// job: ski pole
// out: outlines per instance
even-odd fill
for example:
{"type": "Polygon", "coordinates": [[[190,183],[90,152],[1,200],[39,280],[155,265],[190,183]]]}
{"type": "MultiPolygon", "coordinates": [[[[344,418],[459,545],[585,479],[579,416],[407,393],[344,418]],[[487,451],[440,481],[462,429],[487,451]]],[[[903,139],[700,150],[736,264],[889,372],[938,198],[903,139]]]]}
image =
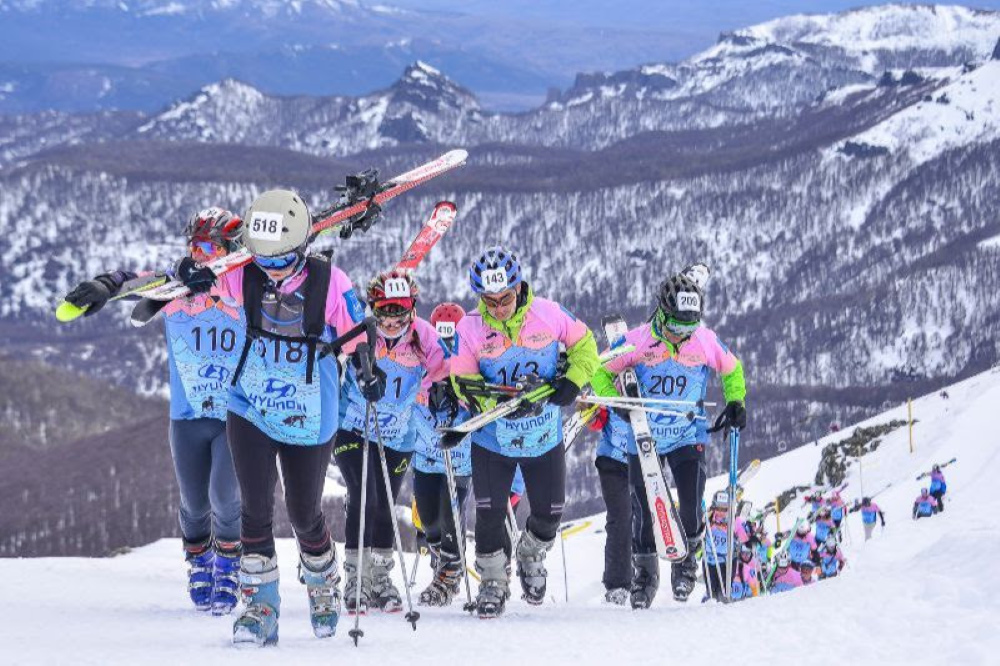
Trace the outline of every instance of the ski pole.
{"type": "Polygon", "coordinates": [[[565,546],[565,526],[560,526],[559,532],[561,549],[562,561],[564,576],[564,590],[566,603],[569,603],[568,576],[566,555],[565,546]]]}
{"type": "Polygon", "coordinates": [[[464,578],[467,597],[467,602],[464,607],[465,611],[472,612],[476,609],[472,601],[468,567],[466,555],[465,531],[462,525],[457,494],[457,490],[450,450],[444,452],[443,460],[445,464],[446,476],[454,525],[456,542],[458,546],[461,565],[464,572],[464,578]]]}
{"type": "Polygon", "coordinates": [[[516,548],[520,535],[515,512],[509,498],[508,497],[507,506],[507,527],[511,543],[512,549],[516,548]]]}
{"type": "Polygon", "coordinates": [[[415,580],[420,559],[421,559],[421,549],[418,544],[415,555],[407,586],[411,588],[415,586],[416,582],[415,580]]]}
{"type": "Polygon", "coordinates": [[[416,630],[416,624],[420,617],[419,613],[413,610],[410,588],[405,585],[407,574],[405,560],[402,548],[400,532],[394,509],[395,505],[395,498],[392,491],[384,444],[381,434],[379,419],[377,410],[373,404],[371,408],[374,419],[376,438],[379,453],[383,479],[390,510],[393,514],[391,522],[393,527],[394,543],[396,549],[404,584],[408,609],[405,619],[411,623],[414,631],[416,630]]]}
{"type": "Polygon", "coordinates": [[[732,602],[732,577],[735,531],[735,511],[736,489],[738,474],[739,432],[737,428],[729,428],[730,459],[729,482],[728,494],[729,498],[727,535],[726,592],[726,598],[728,602],[732,602]]]}
{"type": "Polygon", "coordinates": [[[589,395],[583,395],[576,398],[577,402],[581,402],[595,404],[608,404],[615,403],[619,406],[648,405],[670,405],[694,407],[714,407],[719,404],[715,402],[674,400],[660,398],[617,396],[599,396],[591,394],[589,395]]]}
{"type": "MultiPolygon", "coordinates": [[[[364,444],[362,452],[361,507],[357,550],[358,556],[356,570],[356,595],[354,628],[349,631],[349,635],[357,648],[360,637],[363,637],[364,633],[360,628],[361,602],[363,583],[365,523],[366,511],[368,467],[369,445],[369,426],[372,405],[370,401],[366,407],[366,411],[364,435],[364,444]]],[[[362,364],[364,373],[365,357],[362,355],[362,364]]],[[[366,344],[362,342],[359,347],[366,344]]],[[[370,375],[370,367],[368,369],[370,375]]]]}

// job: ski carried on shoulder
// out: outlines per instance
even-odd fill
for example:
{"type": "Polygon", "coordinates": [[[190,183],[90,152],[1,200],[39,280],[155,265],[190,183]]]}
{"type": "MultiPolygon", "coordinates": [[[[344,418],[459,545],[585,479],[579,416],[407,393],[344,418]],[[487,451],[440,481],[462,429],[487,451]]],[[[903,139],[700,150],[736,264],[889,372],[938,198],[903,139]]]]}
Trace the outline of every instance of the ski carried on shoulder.
{"type": "MultiPolygon", "coordinates": [[[[938,467],[942,469],[956,462],[957,462],[957,458],[953,458],[943,463],[939,463],[938,467]]],[[[915,478],[918,481],[930,476],[932,473],[932,471],[925,471],[915,478]]]]}
{"type": "MultiPolygon", "coordinates": [[[[676,562],[684,559],[688,552],[685,534],[668,485],[665,480],[645,411],[638,409],[629,409],[629,418],[635,439],[649,510],[651,515],[657,554],[661,558],[676,562]]],[[[627,324],[621,316],[616,315],[603,318],[602,323],[609,346],[614,350],[621,342],[628,330],[627,324]]],[[[627,397],[640,398],[638,379],[634,370],[629,367],[619,375],[622,391],[627,397]]]]}
{"type": "Polygon", "coordinates": [[[396,266],[397,271],[413,272],[442,237],[450,228],[457,215],[457,206],[449,201],[442,201],[437,203],[431,215],[424,224],[396,266]]]}
{"type": "MultiPolygon", "coordinates": [[[[369,216],[369,211],[378,211],[384,203],[417,186],[464,164],[468,155],[466,150],[453,150],[431,161],[381,184],[377,182],[377,173],[373,171],[349,178],[345,200],[313,216],[312,237],[339,229],[343,232],[352,231],[358,218],[362,220],[358,228],[365,230],[371,225],[363,222],[368,217],[372,222],[375,216],[369,216]]],[[[178,280],[172,279],[142,295],[144,299],[138,303],[132,313],[131,322],[134,326],[146,325],[162,309],[163,305],[151,304],[146,301],[170,301],[191,294],[186,286],[178,280]]],[[[252,262],[252,255],[247,249],[241,249],[203,265],[219,276],[252,262]]],[[[440,238],[440,234],[424,250],[424,254],[440,238]]],[[[435,222],[436,228],[440,227],[440,220],[435,222]]],[[[404,254],[403,262],[408,260],[404,254]]]]}
{"type": "MultiPolygon", "coordinates": [[[[116,294],[107,300],[112,301],[133,297],[141,297],[143,293],[161,286],[170,281],[171,277],[164,273],[155,273],[149,275],[139,276],[125,282],[116,294]]],[[[85,314],[89,308],[81,308],[66,301],[62,301],[56,310],[55,314],[58,321],[65,323],[76,319],[85,314]]]]}

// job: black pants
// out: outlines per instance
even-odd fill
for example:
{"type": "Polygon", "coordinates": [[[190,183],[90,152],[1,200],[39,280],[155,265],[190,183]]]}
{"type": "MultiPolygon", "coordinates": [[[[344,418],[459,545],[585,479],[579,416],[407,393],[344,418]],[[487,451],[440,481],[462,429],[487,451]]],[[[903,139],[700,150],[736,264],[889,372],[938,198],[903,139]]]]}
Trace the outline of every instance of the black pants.
{"type": "Polygon", "coordinates": [[[939,513],[944,511],[944,506],[943,499],[945,492],[938,490],[929,494],[937,500],[937,506],[934,513],[939,513]]]}
{"type": "Polygon", "coordinates": [[[331,454],[331,443],[309,446],[284,444],[269,437],[248,421],[230,412],[227,421],[228,440],[241,493],[241,538],[244,554],[260,554],[270,558],[275,556],[274,538],[272,526],[274,507],[274,491],[278,476],[276,461],[280,462],[285,491],[284,496],[289,518],[301,550],[306,553],[318,555],[327,552],[331,546],[331,538],[322,509],[321,498],[331,454]]]}
{"type": "Polygon", "coordinates": [[[596,458],[595,465],[598,471],[602,495],[607,509],[606,524],[606,538],[604,554],[604,571],[602,579],[605,589],[628,588],[632,577],[630,528],[631,516],[631,504],[628,465],[607,457],[601,456],[596,458]]]}
{"type": "MultiPolygon", "coordinates": [[[[375,442],[369,441],[364,543],[362,547],[385,549],[393,547],[394,500],[409,468],[411,453],[402,453],[386,447],[385,451],[393,500],[389,499],[385,486],[378,447],[375,442]]],[[[362,451],[364,444],[363,436],[354,432],[339,430],[335,439],[334,456],[347,487],[345,536],[346,548],[357,550],[361,511],[362,467],[363,462],[362,451]]]]}
{"type": "MultiPolygon", "coordinates": [[[[691,537],[699,533],[703,524],[702,504],[707,473],[703,443],[682,447],[664,456],[659,457],[661,468],[665,460],[671,470],[676,488],[680,519],[686,535],[691,537]]],[[[650,514],[638,456],[629,454],[629,477],[632,487],[632,547],[634,553],[646,554],[655,552],[655,540],[652,528],[653,524],[650,514]]]]}
{"type": "MultiPolygon", "coordinates": [[[[426,473],[414,470],[413,490],[418,512],[428,544],[438,546],[445,552],[458,556],[459,550],[447,480],[446,474],[426,473]]],[[[464,504],[469,491],[470,477],[455,477],[459,519],[462,523],[459,532],[464,534],[464,504]]]]}
{"type": "Polygon", "coordinates": [[[487,554],[503,549],[510,555],[511,545],[506,537],[505,521],[510,492],[516,469],[520,465],[530,506],[526,528],[541,540],[550,541],[557,535],[565,502],[565,452],[561,441],[553,449],[538,457],[507,457],[476,445],[472,446],[473,483],[476,500],[476,553],[487,554]]]}

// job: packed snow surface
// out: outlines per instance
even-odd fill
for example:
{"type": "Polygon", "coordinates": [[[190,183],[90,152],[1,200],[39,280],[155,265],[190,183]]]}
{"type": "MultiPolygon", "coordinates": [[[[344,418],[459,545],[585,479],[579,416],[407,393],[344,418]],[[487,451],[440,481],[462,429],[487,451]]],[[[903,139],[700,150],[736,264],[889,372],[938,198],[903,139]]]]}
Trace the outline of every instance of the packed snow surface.
{"type": "MultiPolygon", "coordinates": [[[[993,485],[1000,472],[1000,455],[993,428],[1000,399],[1000,370],[994,369],[948,388],[948,399],[937,393],[913,401],[915,451],[911,454],[906,426],[886,435],[877,451],[851,466],[845,500],[872,494],[886,513],[887,527],[864,544],[859,514],[850,514],[844,548],[849,565],[840,578],[777,596],[753,599],[730,606],[699,603],[700,585],[687,604],[674,603],[664,585],[653,608],[642,613],[602,604],[603,516],[579,521],[564,542],[569,584],[567,604],[559,543],[548,556],[550,599],[538,608],[513,599],[504,618],[485,622],[466,616],[458,605],[443,609],[423,609],[416,633],[401,615],[363,617],[361,646],[355,649],[347,635],[352,619],[343,616],[337,637],[318,641],[309,630],[305,592],[295,579],[295,545],[287,540],[278,544],[283,573],[280,643],[276,648],[237,651],[230,646],[231,617],[214,617],[194,611],[186,597],[185,568],[178,540],[163,540],[115,558],[0,559],[0,604],[4,608],[2,662],[8,664],[206,663],[242,665],[294,660],[298,664],[578,664],[727,663],[735,657],[748,663],[813,664],[996,663],[1000,640],[994,624],[1000,615],[995,558],[1000,549],[1000,534],[990,522],[1000,511],[1000,496],[993,485]],[[953,457],[959,460],[945,469],[949,488],[946,512],[927,520],[911,521],[909,512],[920,487],[917,474],[953,457]]],[[[823,445],[850,435],[850,427],[815,444],[809,443],[764,464],[745,495],[758,506],[793,484],[811,484],[823,445]]],[[[872,425],[906,417],[905,405],[858,425],[872,425]]],[[[797,499],[781,516],[786,530],[803,508],[797,499]]],[[[415,595],[430,579],[426,559],[421,563],[415,595]]],[[[753,457],[753,445],[745,441],[744,462],[753,457]]],[[[707,492],[722,487],[722,479],[713,479],[707,492]]]]}

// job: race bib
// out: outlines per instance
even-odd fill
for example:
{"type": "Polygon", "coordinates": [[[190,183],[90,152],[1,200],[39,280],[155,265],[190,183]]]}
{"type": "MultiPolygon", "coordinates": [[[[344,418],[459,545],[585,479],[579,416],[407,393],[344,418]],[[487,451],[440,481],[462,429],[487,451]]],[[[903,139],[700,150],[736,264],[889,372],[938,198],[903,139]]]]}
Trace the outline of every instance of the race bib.
{"type": "Polygon", "coordinates": [[[254,212],[251,217],[247,230],[250,238],[257,240],[278,241],[281,239],[283,216],[281,213],[262,212],[254,212]]]}
{"type": "Polygon", "coordinates": [[[688,311],[701,312],[701,298],[697,292],[679,292],[677,295],[677,305],[679,311],[688,311]]]}
{"type": "Polygon", "coordinates": [[[436,331],[439,336],[443,338],[450,338],[454,336],[456,328],[455,324],[452,322],[446,322],[442,321],[435,324],[436,331]]]}
{"type": "Polygon", "coordinates": [[[408,281],[402,278],[391,278],[385,281],[385,294],[387,298],[409,298],[411,295],[408,281]]]}
{"type": "Polygon", "coordinates": [[[506,271],[502,269],[489,269],[482,272],[482,280],[484,287],[487,292],[499,292],[505,290],[508,286],[506,271]]]}

